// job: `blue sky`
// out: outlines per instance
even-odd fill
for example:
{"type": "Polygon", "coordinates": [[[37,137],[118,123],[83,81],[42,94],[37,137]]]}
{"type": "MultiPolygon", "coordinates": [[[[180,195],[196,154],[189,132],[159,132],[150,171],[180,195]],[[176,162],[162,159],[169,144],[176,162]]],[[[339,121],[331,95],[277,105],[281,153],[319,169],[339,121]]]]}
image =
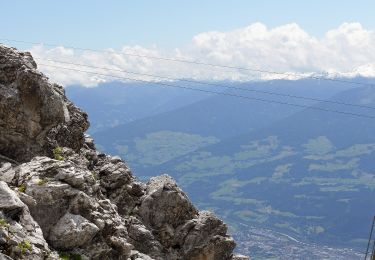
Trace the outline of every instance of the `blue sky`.
{"type": "Polygon", "coordinates": [[[201,0],[135,0],[131,1],[77,0],[52,1],[48,0],[13,0],[2,2],[0,20],[0,38],[4,38],[34,42],[40,42],[94,49],[114,48],[117,54],[84,52],[64,47],[55,47],[6,42],[5,43],[23,50],[31,51],[41,70],[53,80],[65,85],[74,84],[92,86],[109,79],[78,72],[67,71],[44,63],[60,61],[105,67],[177,78],[191,78],[201,80],[264,80],[273,79],[275,75],[247,73],[233,70],[225,71],[206,67],[132,57],[127,56],[126,53],[134,53],[151,56],[158,56],[264,70],[309,75],[316,73],[327,73],[333,77],[375,77],[375,20],[373,15],[375,8],[375,0],[201,0]]]}
{"type": "Polygon", "coordinates": [[[246,26],[255,22],[260,22],[269,27],[273,27],[295,22],[308,33],[321,38],[328,29],[336,28],[344,22],[360,22],[365,29],[375,30],[374,12],[375,8],[375,0],[282,0],[191,0],[187,1],[167,0],[151,1],[153,0],[113,1],[87,0],[42,1],[38,0],[28,1],[12,0],[2,2],[1,7],[0,26],[0,37],[4,37],[32,41],[40,41],[94,48],[105,48],[109,47],[118,48],[123,45],[139,44],[143,46],[175,47],[190,42],[192,37],[199,33],[213,30],[226,31],[246,26]]]}

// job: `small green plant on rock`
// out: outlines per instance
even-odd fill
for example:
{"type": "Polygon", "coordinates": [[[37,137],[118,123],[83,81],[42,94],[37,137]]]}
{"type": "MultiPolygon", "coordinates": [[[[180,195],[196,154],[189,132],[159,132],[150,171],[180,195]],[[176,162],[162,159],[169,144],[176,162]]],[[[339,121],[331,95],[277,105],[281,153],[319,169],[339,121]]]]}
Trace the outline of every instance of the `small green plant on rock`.
{"type": "Polygon", "coordinates": [[[56,160],[63,161],[65,159],[62,155],[62,148],[58,146],[57,147],[53,149],[53,153],[55,161],[56,160]]]}
{"type": "Polygon", "coordinates": [[[24,193],[26,190],[26,185],[25,184],[22,184],[18,187],[18,191],[24,193]]]}
{"type": "Polygon", "coordinates": [[[67,253],[59,253],[59,259],[62,260],[70,260],[69,254],[67,253]]]}
{"type": "Polygon", "coordinates": [[[6,219],[0,218],[0,227],[8,227],[9,225],[6,219]]]}
{"type": "Polygon", "coordinates": [[[82,258],[80,254],[74,253],[63,252],[59,252],[59,256],[60,260],[81,260],[82,258]]]}
{"type": "MultiPolygon", "coordinates": [[[[8,233],[9,234],[13,234],[13,230],[11,230],[11,227],[7,220],[3,218],[0,218],[0,229],[5,229],[8,233]]],[[[9,238],[9,235],[5,235],[5,238],[8,242],[9,238]]],[[[4,232],[4,231],[1,231],[0,233],[6,234],[4,232]]]]}
{"type": "Polygon", "coordinates": [[[92,171],[91,173],[94,180],[96,181],[100,178],[98,178],[98,174],[96,172],[92,171]]]}
{"type": "Polygon", "coordinates": [[[37,182],[37,183],[39,186],[44,185],[47,181],[47,179],[43,178],[41,180],[40,178],[37,182]]]}
{"type": "Polygon", "coordinates": [[[22,254],[25,254],[27,251],[32,252],[32,247],[29,241],[23,240],[25,241],[23,241],[18,244],[18,248],[20,249],[22,254]]]}

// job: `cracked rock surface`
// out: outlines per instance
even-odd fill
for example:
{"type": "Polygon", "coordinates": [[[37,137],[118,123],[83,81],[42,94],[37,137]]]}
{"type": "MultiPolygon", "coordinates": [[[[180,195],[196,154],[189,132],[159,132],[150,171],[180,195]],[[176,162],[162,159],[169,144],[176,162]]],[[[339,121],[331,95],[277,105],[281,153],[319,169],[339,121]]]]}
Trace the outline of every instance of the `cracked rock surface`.
{"type": "Polygon", "coordinates": [[[0,45],[0,259],[89,259],[176,260],[180,259],[209,260],[249,259],[243,256],[234,255],[235,241],[227,234],[227,226],[212,213],[197,210],[173,179],[167,175],[151,178],[148,183],[142,183],[136,179],[124,161],[120,157],[102,154],[96,151],[93,139],[84,134],[89,125],[87,115],[66,98],[62,87],[52,83],[41,73],[37,71],[37,66],[30,54],[0,45]]]}

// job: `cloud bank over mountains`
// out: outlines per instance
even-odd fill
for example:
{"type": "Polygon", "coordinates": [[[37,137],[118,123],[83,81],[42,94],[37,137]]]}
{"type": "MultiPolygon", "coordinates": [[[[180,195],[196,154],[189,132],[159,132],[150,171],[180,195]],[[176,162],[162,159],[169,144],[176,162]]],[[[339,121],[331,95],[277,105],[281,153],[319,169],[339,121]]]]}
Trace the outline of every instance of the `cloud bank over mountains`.
{"type": "Polygon", "coordinates": [[[119,76],[157,81],[158,79],[119,72],[117,70],[123,70],[176,78],[189,78],[199,80],[230,80],[241,81],[258,79],[291,78],[298,77],[247,71],[159,60],[126,55],[130,53],[148,56],[188,60],[208,63],[262,70],[310,75],[315,73],[327,75],[331,77],[339,76],[348,77],[360,76],[375,77],[375,32],[364,28],[358,23],[345,23],[338,27],[327,32],[323,38],[317,38],[310,35],[294,23],[268,29],[263,23],[255,23],[246,27],[224,32],[218,31],[205,32],[194,36],[190,44],[172,49],[165,49],[159,46],[148,48],[140,46],[125,46],[120,50],[113,50],[109,49],[103,52],[82,51],[61,47],[51,48],[41,45],[35,45],[30,50],[37,61],[41,70],[53,80],[65,85],[78,84],[89,86],[95,86],[100,82],[113,80],[113,78],[97,75],[88,74],[42,65],[47,64],[119,76]],[[112,69],[118,72],[76,66],[51,62],[45,59],[56,60],[112,69]]]}

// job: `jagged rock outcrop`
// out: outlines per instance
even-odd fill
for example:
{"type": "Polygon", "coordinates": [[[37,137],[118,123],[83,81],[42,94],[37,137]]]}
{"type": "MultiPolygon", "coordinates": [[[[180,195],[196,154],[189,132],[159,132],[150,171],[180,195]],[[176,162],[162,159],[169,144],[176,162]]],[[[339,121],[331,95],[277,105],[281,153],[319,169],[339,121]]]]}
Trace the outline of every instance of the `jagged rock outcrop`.
{"type": "Polygon", "coordinates": [[[87,115],[80,110],[66,99],[63,88],[56,84],[51,84],[44,75],[36,70],[37,66],[33,59],[29,53],[19,52],[13,49],[2,46],[0,50],[0,138],[0,153],[18,161],[28,161],[35,155],[51,155],[52,148],[58,146],[70,147],[78,151],[83,145],[83,134],[87,129],[89,125],[87,119],[87,115]]]}
{"type": "Polygon", "coordinates": [[[0,251],[1,249],[0,259],[5,258],[1,254],[9,256],[10,259],[21,259],[25,256],[29,259],[44,259],[48,257],[57,259],[58,255],[54,252],[50,250],[48,245],[43,236],[42,230],[38,224],[32,217],[26,205],[21,201],[16,192],[11,189],[5,182],[0,181],[0,251]]]}
{"type": "Polygon", "coordinates": [[[49,83],[47,78],[36,70],[36,65],[30,54],[0,45],[0,259],[59,259],[59,255],[65,259],[172,259],[212,260],[247,259],[242,256],[233,256],[235,242],[227,233],[227,227],[223,222],[211,213],[197,210],[171,177],[164,175],[152,178],[147,184],[137,181],[125,163],[120,158],[101,154],[96,150],[92,138],[83,135],[88,126],[87,115],[67,100],[62,87],[49,83]]]}

